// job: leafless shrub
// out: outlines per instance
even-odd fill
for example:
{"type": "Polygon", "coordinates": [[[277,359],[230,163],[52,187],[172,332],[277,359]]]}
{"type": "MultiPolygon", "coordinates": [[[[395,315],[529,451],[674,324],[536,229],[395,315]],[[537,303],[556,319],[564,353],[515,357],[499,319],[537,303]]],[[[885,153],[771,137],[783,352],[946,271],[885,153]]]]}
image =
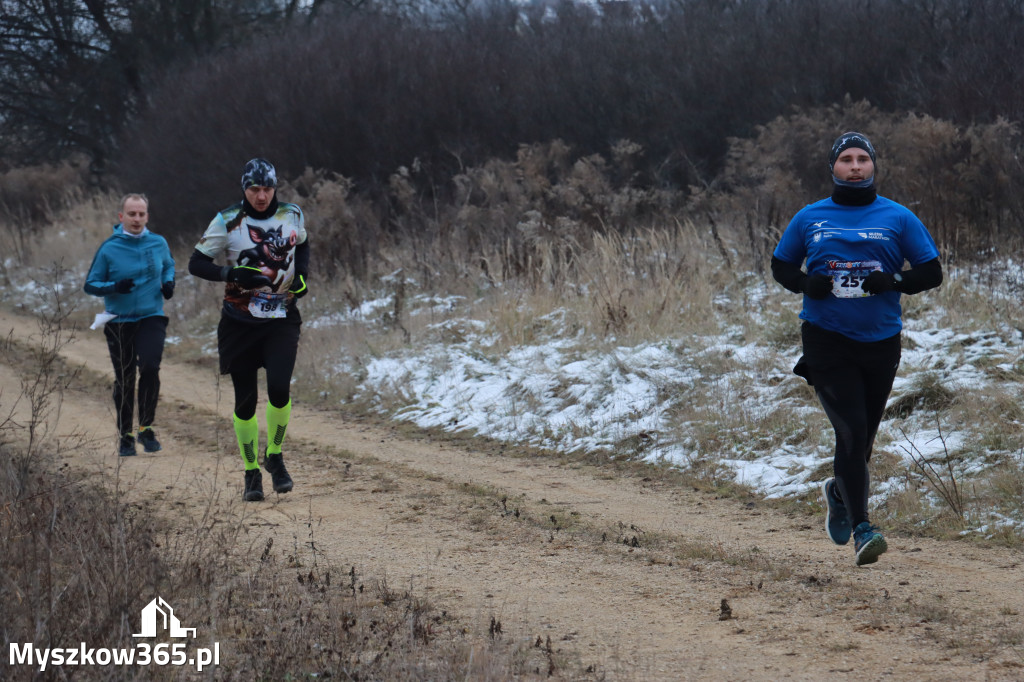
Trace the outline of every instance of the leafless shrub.
{"type": "Polygon", "coordinates": [[[85,183],[84,161],[70,160],[56,165],[43,165],[14,168],[0,175],[0,234],[5,235],[5,257],[0,260],[0,271],[6,275],[8,258],[13,256],[14,262],[22,265],[31,252],[38,233],[44,224],[55,222],[55,218],[68,206],[80,201],[85,183]]]}
{"type": "Polygon", "coordinates": [[[64,203],[69,191],[81,189],[85,186],[87,169],[85,161],[79,158],[73,158],[58,164],[46,164],[13,168],[0,175],[0,218],[21,220],[30,225],[36,226],[52,218],[54,214],[54,209],[64,203]]]}
{"type": "MultiPolygon", "coordinates": [[[[26,417],[19,426],[24,429],[25,441],[23,448],[11,458],[21,476],[27,476],[34,462],[51,443],[59,416],[64,392],[74,378],[75,372],[67,372],[61,359],[61,351],[74,340],[75,329],[68,319],[74,311],[61,292],[60,284],[67,275],[61,264],[55,264],[52,276],[57,285],[51,285],[38,317],[39,332],[28,352],[26,371],[22,373],[19,399],[25,402],[26,417]]],[[[13,340],[9,338],[4,352],[11,355],[13,340]]]]}
{"type": "Polygon", "coordinates": [[[745,244],[744,262],[765,263],[792,215],[803,205],[831,194],[831,182],[826,165],[829,146],[838,133],[853,129],[867,133],[878,150],[877,175],[879,192],[910,207],[925,222],[947,257],[971,259],[984,253],[995,244],[1011,249],[1019,244],[1019,227],[1024,217],[1024,203],[1008,187],[1024,180],[1023,143],[1018,125],[1005,120],[961,126],[925,115],[885,113],[865,102],[846,101],[841,105],[798,111],[760,127],[754,139],[731,139],[725,167],[715,184],[697,192],[688,210],[729,228],[735,243],[745,244]]]}
{"type": "MultiPolygon", "coordinates": [[[[8,338],[3,347],[5,365],[20,368],[24,386],[20,405],[9,405],[10,394],[0,395],[7,417],[0,426],[0,595],[4,608],[2,646],[31,643],[37,648],[133,648],[141,609],[157,595],[167,595],[182,613],[206,614],[210,640],[220,642],[221,660],[215,676],[278,679],[316,675],[388,680],[459,679],[500,680],[519,675],[534,658],[522,643],[488,638],[486,622],[477,636],[467,636],[467,627],[409,591],[391,590],[385,577],[369,580],[376,590],[363,590],[363,577],[354,566],[347,572],[336,567],[319,548],[312,516],[307,520],[308,536],[281,555],[273,552],[273,541],[244,544],[245,524],[224,521],[225,503],[213,492],[208,499],[195,501],[192,514],[175,514],[174,523],[144,500],[133,500],[118,476],[68,463],[81,455],[48,428],[70,375],[59,354],[68,339],[66,308],[58,300],[41,324],[42,337],[30,346],[8,338]]],[[[110,680],[110,666],[76,666],[74,677],[87,680],[110,680]]],[[[39,679],[37,664],[6,667],[5,679],[39,679]]],[[[179,679],[189,674],[182,668],[147,668],[143,674],[154,679],[179,679]]]]}
{"type": "MultiPolygon", "coordinates": [[[[67,310],[57,294],[53,312],[40,315],[40,334],[28,349],[8,339],[3,350],[5,364],[21,368],[21,404],[4,405],[22,416],[9,419],[5,425],[6,436],[0,444],[0,526],[0,600],[5,604],[3,646],[6,651],[12,643],[31,643],[38,647],[124,646],[130,642],[131,624],[147,601],[169,584],[169,567],[153,548],[158,545],[156,524],[131,512],[121,499],[102,489],[90,476],[61,462],[62,458],[77,455],[74,438],[56,438],[54,431],[63,393],[74,374],[67,369],[60,358],[61,349],[71,340],[73,331],[67,324],[67,310]]],[[[35,672],[33,667],[7,670],[12,676],[27,679],[35,672]]],[[[81,670],[83,679],[102,679],[109,671],[81,670]]]]}
{"type": "Polygon", "coordinates": [[[912,460],[919,471],[951,511],[963,522],[965,516],[964,493],[959,480],[961,473],[956,468],[957,459],[949,452],[946,437],[937,418],[936,420],[937,435],[942,447],[943,455],[940,459],[940,466],[936,466],[933,459],[924,455],[913,440],[901,428],[900,430],[908,445],[900,444],[900,446],[912,460]]]}
{"type": "Polygon", "coordinates": [[[306,168],[304,172],[292,181],[283,183],[280,189],[281,198],[299,203],[304,211],[316,248],[312,251],[313,263],[318,278],[332,279],[342,273],[358,280],[364,280],[371,272],[371,261],[378,256],[383,238],[379,213],[366,198],[353,193],[353,184],[351,180],[336,174],[306,168]]]}

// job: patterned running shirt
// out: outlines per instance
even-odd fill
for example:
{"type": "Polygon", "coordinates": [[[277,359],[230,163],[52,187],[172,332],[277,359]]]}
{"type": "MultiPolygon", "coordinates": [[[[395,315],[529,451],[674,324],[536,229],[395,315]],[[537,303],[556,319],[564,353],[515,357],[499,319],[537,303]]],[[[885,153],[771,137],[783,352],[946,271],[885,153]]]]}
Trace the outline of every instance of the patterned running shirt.
{"type": "Polygon", "coordinates": [[[232,267],[242,265],[260,269],[272,284],[256,289],[246,289],[236,283],[225,283],[224,312],[237,319],[256,321],[284,317],[294,304],[289,290],[295,277],[295,248],[307,240],[303,214],[299,206],[291,203],[279,202],[276,212],[269,217],[258,219],[245,214],[242,202],[218,213],[196,245],[195,249],[214,259],[224,255],[226,264],[232,267]]]}

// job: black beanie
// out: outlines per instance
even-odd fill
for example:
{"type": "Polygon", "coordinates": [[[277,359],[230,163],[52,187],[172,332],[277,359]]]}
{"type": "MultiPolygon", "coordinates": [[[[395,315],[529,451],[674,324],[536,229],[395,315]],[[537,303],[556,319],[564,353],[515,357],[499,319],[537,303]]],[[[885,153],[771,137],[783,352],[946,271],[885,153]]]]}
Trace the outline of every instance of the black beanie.
{"type": "Polygon", "coordinates": [[[876,162],[876,153],[874,148],[869,139],[864,135],[858,132],[850,131],[842,134],[833,143],[829,157],[829,168],[832,172],[834,168],[834,164],[841,153],[848,148],[857,148],[865,150],[869,155],[874,165],[876,162]]]}
{"type": "Polygon", "coordinates": [[[273,165],[264,159],[260,158],[254,158],[246,163],[241,180],[242,189],[244,191],[253,186],[264,187],[276,187],[277,183],[276,171],[273,165]]]}

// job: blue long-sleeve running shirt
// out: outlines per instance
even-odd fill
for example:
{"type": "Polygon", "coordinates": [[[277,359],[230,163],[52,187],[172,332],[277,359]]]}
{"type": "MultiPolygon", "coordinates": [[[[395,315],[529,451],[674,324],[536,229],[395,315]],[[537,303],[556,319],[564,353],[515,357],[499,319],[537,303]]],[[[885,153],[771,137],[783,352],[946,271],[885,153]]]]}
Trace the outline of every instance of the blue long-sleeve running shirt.
{"type": "Polygon", "coordinates": [[[891,200],[879,196],[872,203],[862,206],[841,205],[828,198],[804,207],[790,221],[774,253],[776,258],[798,266],[805,261],[808,275],[820,274],[833,278],[832,293],[821,301],[805,296],[800,318],[822,328],[839,333],[858,341],[878,341],[895,335],[902,330],[900,292],[892,291],[877,295],[868,295],[860,286],[871,270],[880,270],[890,273],[900,273],[906,260],[913,267],[939,257],[938,249],[923,223],[907,208],[891,200]]]}

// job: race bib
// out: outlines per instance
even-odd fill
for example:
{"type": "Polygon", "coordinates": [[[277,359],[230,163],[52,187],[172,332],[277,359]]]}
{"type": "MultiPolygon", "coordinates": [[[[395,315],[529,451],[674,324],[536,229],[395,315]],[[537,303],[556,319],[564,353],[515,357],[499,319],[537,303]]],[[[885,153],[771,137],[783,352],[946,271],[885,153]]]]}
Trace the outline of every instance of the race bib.
{"type": "Polygon", "coordinates": [[[862,288],[862,283],[871,272],[882,269],[881,263],[877,261],[833,261],[827,262],[828,274],[832,277],[833,285],[832,294],[838,298],[855,298],[869,296],[862,288]]]}
{"type": "Polygon", "coordinates": [[[256,318],[270,319],[277,318],[284,318],[287,313],[286,306],[287,294],[279,293],[268,293],[256,291],[252,292],[248,308],[251,315],[256,318]]]}

